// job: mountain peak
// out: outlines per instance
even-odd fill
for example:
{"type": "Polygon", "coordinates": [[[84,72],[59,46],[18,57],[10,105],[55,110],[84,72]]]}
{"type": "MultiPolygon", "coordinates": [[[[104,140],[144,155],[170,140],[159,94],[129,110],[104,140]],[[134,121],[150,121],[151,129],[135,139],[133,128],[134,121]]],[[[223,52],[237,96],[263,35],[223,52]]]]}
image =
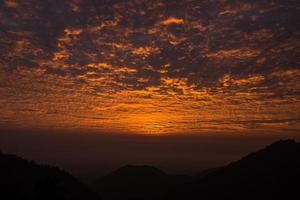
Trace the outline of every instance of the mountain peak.
{"type": "Polygon", "coordinates": [[[286,140],[280,140],[273,143],[269,145],[262,149],[248,155],[241,159],[240,161],[232,163],[235,164],[240,164],[245,162],[249,164],[248,162],[253,162],[253,160],[256,164],[258,161],[262,161],[270,166],[272,162],[273,164],[286,163],[292,161],[298,161],[298,157],[296,155],[295,157],[295,152],[300,152],[300,143],[297,143],[295,140],[289,139],[286,140]]]}
{"type": "Polygon", "coordinates": [[[288,139],[284,140],[280,140],[275,142],[268,146],[271,147],[277,147],[281,146],[279,147],[290,146],[300,144],[295,141],[296,140],[291,139],[288,139]]]}
{"type": "Polygon", "coordinates": [[[286,154],[290,156],[292,156],[291,152],[295,151],[297,148],[299,151],[300,147],[300,143],[297,143],[295,140],[289,139],[285,140],[280,140],[273,143],[267,146],[263,149],[255,153],[260,153],[265,152],[280,154],[286,154]]]}
{"type": "Polygon", "coordinates": [[[287,140],[280,140],[269,145],[262,149],[250,154],[245,157],[226,166],[221,167],[214,171],[196,179],[182,187],[179,187],[171,191],[167,199],[177,200],[178,199],[211,199],[243,199],[247,200],[254,199],[292,199],[293,196],[297,195],[298,187],[297,183],[300,178],[300,144],[293,140],[289,139],[287,140]]]}

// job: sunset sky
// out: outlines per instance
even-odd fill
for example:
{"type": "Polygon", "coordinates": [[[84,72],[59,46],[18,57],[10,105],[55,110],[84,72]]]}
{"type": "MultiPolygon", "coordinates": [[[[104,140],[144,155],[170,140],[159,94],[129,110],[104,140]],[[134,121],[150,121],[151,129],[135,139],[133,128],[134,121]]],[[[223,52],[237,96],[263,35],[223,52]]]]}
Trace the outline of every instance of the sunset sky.
{"type": "Polygon", "coordinates": [[[0,152],[16,154],[26,159],[61,167],[75,175],[84,177],[99,176],[127,164],[149,165],[159,167],[167,172],[184,173],[197,173],[204,169],[221,166],[238,159],[277,140],[291,138],[300,142],[300,4],[297,0],[26,0],[0,0],[0,152]]]}
{"type": "Polygon", "coordinates": [[[0,128],[90,131],[104,133],[166,134],[207,133],[279,133],[298,134],[300,129],[300,13],[300,5],[298,0],[183,0],[178,1],[153,0],[0,0],[0,128]]]}

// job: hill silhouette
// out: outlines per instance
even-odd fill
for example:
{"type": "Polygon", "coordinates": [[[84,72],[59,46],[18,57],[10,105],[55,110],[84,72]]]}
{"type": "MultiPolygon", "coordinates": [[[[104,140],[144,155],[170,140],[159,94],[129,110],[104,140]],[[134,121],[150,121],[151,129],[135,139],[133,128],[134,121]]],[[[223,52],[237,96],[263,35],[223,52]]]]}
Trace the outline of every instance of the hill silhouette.
{"type": "Polygon", "coordinates": [[[115,200],[119,199],[132,200],[134,199],[139,200],[143,199],[144,200],[160,199],[165,192],[173,186],[177,184],[186,182],[189,178],[188,176],[180,175],[169,175],[157,168],[149,166],[140,166],[129,165],[122,167],[101,178],[94,183],[94,188],[101,193],[104,199],[115,200]]]}
{"type": "Polygon", "coordinates": [[[299,194],[300,166],[300,144],[292,140],[281,140],[270,145],[263,149],[249,155],[224,167],[219,168],[210,172],[199,178],[196,178],[188,184],[183,184],[177,187],[168,193],[165,198],[167,200],[187,199],[191,200],[196,199],[206,200],[223,199],[241,199],[245,200],[256,199],[295,199],[299,194]]]}
{"type": "Polygon", "coordinates": [[[280,140],[237,161],[225,166],[207,170],[192,177],[183,175],[171,175],[164,172],[157,168],[149,166],[139,166],[129,165],[122,167],[95,181],[91,186],[92,189],[81,183],[68,173],[56,167],[45,166],[30,162],[14,155],[0,154],[0,191],[1,199],[22,200],[99,200],[98,195],[93,190],[100,194],[104,200],[180,200],[184,199],[191,200],[196,199],[207,200],[224,199],[229,200],[272,199],[294,199],[298,194],[300,175],[300,144],[292,140],[280,140]]]}
{"type": "Polygon", "coordinates": [[[0,199],[19,200],[98,200],[100,199],[96,193],[91,191],[88,187],[81,183],[68,173],[56,167],[45,166],[36,164],[36,163],[27,161],[14,155],[4,154],[0,152],[0,199]]]}

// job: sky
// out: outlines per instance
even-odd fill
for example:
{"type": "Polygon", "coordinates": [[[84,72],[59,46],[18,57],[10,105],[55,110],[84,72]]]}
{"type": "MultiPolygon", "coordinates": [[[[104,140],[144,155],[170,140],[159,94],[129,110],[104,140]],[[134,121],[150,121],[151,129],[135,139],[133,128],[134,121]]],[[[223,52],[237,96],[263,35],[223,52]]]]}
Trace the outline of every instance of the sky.
{"type": "Polygon", "coordinates": [[[189,0],[176,1],[156,0],[42,0],[1,0],[0,8],[0,126],[6,128],[29,129],[77,130],[99,132],[149,134],[173,134],[218,132],[277,132],[298,133],[300,129],[300,78],[299,55],[300,34],[299,23],[300,3],[295,0],[189,0]]]}
{"type": "Polygon", "coordinates": [[[238,159],[279,139],[291,138],[300,141],[300,2],[295,0],[123,0],[0,0],[0,151],[17,154],[27,159],[62,167],[79,176],[99,175],[126,164],[145,164],[159,167],[168,172],[181,173],[194,173],[207,168],[220,166],[238,159]]]}

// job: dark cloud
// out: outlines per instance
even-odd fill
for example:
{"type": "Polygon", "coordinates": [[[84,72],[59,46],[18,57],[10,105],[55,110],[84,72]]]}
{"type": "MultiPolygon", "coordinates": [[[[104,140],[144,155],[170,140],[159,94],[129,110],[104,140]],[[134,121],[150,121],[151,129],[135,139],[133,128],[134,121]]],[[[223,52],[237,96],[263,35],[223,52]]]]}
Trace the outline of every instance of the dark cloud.
{"type": "MultiPolygon", "coordinates": [[[[278,0],[270,1],[198,1],[194,0],[174,1],[142,1],[132,0],[128,1],[96,0],[43,1],[31,0],[26,1],[6,0],[1,2],[0,15],[0,77],[10,77],[0,79],[0,91],[3,97],[2,101],[7,105],[2,108],[11,118],[18,112],[22,113],[22,106],[28,107],[30,102],[24,102],[21,96],[25,96],[33,102],[43,114],[48,111],[46,102],[60,109],[61,113],[69,112],[84,116],[89,113],[84,126],[94,126],[97,122],[94,116],[101,112],[104,118],[100,124],[119,129],[137,117],[142,120],[146,117],[148,121],[143,124],[144,128],[156,131],[164,128],[158,125],[174,120],[180,124],[180,131],[187,129],[195,121],[202,117],[213,124],[207,128],[216,128],[215,122],[221,119],[230,122],[233,118],[248,117],[255,124],[259,124],[261,120],[274,121],[274,127],[286,125],[275,119],[297,118],[299,106],[299,52],[298,47],[300,32],[298,20],[300,7],[298,2],[293,0],[285,1],[278,0]],[[180,106],[166,108],[164,101],[181,102],[180,106]],[[157,112],[161,113],[150,120],[148,114],[157,112]],[[8,101],[13,101],[17,104],[13,106],[8,101]],[[169,114],[178,116],[169,119],[169,114]],[[241,105],[245,106],[248,110],[242,110],[241,105]],[[190,118],[188,112],[193,112],[190,118]],[[130,105],[134,101],[136,106],[130,105]]],[[[244,126],[243,120],[234,120],[236,124],[228,123],[231,128],[244,126]]],[[[71,127],[77,121],[71,117],[65,116],[71,127]]],[[[55,119],[46,118],[41,120],[46,124],[55,123],[55,119]]],[[[141,131],[138,125],[132,125],[132,131],[141,131]]],[[[207,126],[197,125],[196,130],[200,131],[207,126]]],[[[38,116],[34,116],[27,122],[23,122],[29,124],[38,116]]]]}

